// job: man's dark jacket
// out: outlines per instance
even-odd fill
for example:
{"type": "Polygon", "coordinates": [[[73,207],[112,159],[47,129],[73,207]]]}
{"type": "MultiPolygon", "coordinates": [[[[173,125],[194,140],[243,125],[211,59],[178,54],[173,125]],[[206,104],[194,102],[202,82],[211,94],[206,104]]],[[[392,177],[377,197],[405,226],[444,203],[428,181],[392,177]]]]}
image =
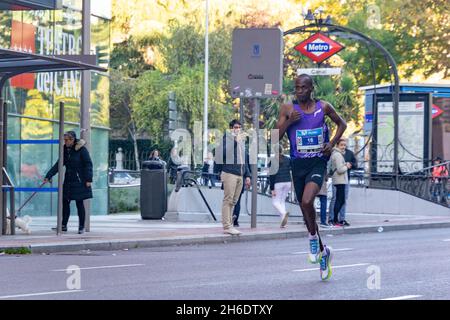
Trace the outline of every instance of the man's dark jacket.
{"type": "Polygon", "coordinates": [[[222,141],[220,145],[216,150],[215,161],[216,166],[215,171],[219,173],[224,172],[232,174],[243,177],[251,177],[251,176],[248,164],[248,155],[245,149],[245,143],[246,142],[242,141],[238,143],[232,134],[227,133],[223,137],[222,141]]]}

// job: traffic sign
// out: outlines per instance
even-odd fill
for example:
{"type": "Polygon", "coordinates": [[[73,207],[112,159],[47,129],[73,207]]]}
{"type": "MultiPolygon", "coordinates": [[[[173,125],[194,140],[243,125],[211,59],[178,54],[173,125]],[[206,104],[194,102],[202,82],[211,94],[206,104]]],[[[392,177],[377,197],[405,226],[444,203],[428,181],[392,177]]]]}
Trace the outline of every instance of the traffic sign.
{"type": "Polygon", "coordinates": [[[344,46],[319,32],[313,35],[307,39],[303,41],[294,47],[294,49],[318,63],[322,62],[338,52],[344,48],[344,46]]]}

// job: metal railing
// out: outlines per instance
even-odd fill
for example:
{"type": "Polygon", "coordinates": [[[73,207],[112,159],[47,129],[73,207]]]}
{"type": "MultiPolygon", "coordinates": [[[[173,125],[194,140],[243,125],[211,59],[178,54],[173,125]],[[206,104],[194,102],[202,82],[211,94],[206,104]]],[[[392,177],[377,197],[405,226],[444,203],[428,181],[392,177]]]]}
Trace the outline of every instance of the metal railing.
{"type": "Polygon", "coordinates": [[[198,178],[195,176],[199,173],[195,171],[185,170],[181,170],[177,172],[177,175],[175,191],[175,192],[179,192],[180,188],[183,187],[195,186],[199,192],[207,208],[214,220],[214,221],[218,221],[214,214],[208,202],[200,188],[200,184],[198,182],[198,178]]]}
{"type": "MultiPolygon", "coordinates": [[[[4,182],[7,184],[2,186],[2,195],[3,197],[5,190],[3,189],[8,189],[10,196],[10,212],[8,217],[7,214],[7,210],[1,210],[3,211],[2,222],[2,235],[8,234],[7,233],[7,219],[10,219],[10,233],[11,235],[15,235],[15,218],[16,220],[15,211],[15,187],[7,172],[4,167],[3,169],[2,167],[2,172],[4,176],[4,182]]],[[[6,201],[4,201],[3,204],[6,209],[6,201]]]]}
{"type": "Polygon", "coordinates": [[[424,169],[399,176],[399,190],[401,191],[415,196],[444,206],[449,207],[449,200],[450,182],[449,184],[450,161],[446,161],[446,162],[424,168],[424,169]],[[441,175],[432,174],[436,169],[441,169],[441,175]]]}
{"type": "MultiPolygon", "coordinates": [[[[412,195],[416,197],[442,205],[449,207],[450,187],[450,181],[448,175],[450,171],[450,160],[437,165],[431,165],[418,170],[412,170],[408,172],[400,172],[398,175],[398,188],[396,188],[396,176],[391,172],[385,173],[381,172],[373,173],[368,173],[361,170],[351,173],[352,186],[361,187],[366,187],[378,189],[398,190],[412,195]],[[436,177],[433,176],[433,169],[438,167],[445,168],[446,176],[436,177]]],[[[413,162],[407,162],[405,166],[413,162]]]]}

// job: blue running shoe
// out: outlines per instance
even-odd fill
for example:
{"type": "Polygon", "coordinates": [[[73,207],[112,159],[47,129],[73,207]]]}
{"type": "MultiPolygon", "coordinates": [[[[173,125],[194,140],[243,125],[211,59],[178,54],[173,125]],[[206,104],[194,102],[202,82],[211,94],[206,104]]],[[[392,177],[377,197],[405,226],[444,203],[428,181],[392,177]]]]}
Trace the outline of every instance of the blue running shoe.
{"type": "Polygon", "coordinates": [[[331,247],[324,246],[324,251],[321,255],[320,264],[320,272],[321,278],[324,282],[325,281],[331,278],[332,272],[331,262],[333,256],[331,247]]]}
{"type": "Polygon", "coordinates": [[[320,262],[321,254],[319,244],[319,239],[317,235],[314,237],[313,237],[310,236],[309,242],[310,240],[310,252],[308,256],[308,261],[313,264],[316,264],[320,262]]]}

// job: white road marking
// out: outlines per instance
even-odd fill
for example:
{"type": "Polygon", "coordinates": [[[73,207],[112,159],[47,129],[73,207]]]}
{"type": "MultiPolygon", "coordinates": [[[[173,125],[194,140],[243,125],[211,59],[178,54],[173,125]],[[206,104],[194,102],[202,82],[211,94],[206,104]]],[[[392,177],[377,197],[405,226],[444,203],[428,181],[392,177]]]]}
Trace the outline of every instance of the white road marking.
{"type": "MultiPolygon", "coordinates": [[[[339,266],[332,266],[332,269],[344,268],[357,267],[362,266],[366,266],[370,264],[368,263],[360,263],[358,264],[345,265],[339,266]]],[[[320,269],[318,268],[310,268],[306,269],[301,269],[293,270],[293,272],[298,272],[315,271],[320,269]]]]}
{"type": "Polygon", "coordinates": [[[421,295],[405,295],[407,296],[402,296],[389,298],[379,299],[382,300],[400,300],[413,299],[418,298],[423,296],[421,295]]]}
{"type": "Polygon", "coordinates": [[[64,291],[58,291],[48,292],[34,293],[26,294],[14,295],[4,296],[0,296],[0,299],[9,299],[25,297],[31,297],[38,296],[51,295],[62,294],[73,293],[82,292],[85,290],[68,290],[64,291]]]}
{"type": "MultiPolygon", "coordinates": [[[[135,267],[140,266],[144,266],[144,264],[130,264],[128,265],[117,265],[105,266],[87,267],[76,269],[79,270],[84,270],[101,269],[118,268],[135,267]]],[[[54,272],[61,272],[72,271],[75,269],[59,269],[55,270],[51,270],[54,272]]]]}
{"type": "Polygon", "coordinates": [[[445,239],[442,241],[449,242],[450,242],[450,239],[445,239]]]}
{"type": "MultiPolygon", "coordinates": [[[[333,249],[333,252],[346,251],[351,251],[355,249],[351,248],[343,248],[341,249],[333,249]]],[[[302,251],[300,252],[294,252],[291,254],[296,255],[307,254],[310,252],[308,251],[302,251]]]]}

